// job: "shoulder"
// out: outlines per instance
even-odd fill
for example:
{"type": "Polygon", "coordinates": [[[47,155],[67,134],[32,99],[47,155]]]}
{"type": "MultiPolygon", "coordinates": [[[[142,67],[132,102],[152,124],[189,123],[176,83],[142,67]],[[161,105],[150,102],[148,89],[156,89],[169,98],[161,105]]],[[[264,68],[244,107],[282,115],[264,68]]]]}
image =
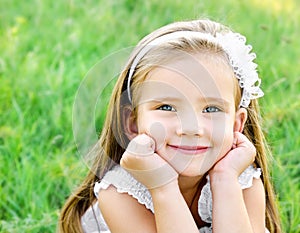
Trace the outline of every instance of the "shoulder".
{"type": "Polygon", "coordinates": [[[154,212],[153,204],[151,195],[148,189],[142,184],[138,181],[129,173],[118,165],[116,165],[113,169],[107,172],[101,181],[95,183],[94,190],[95,195],[98,199],[98,194],[100,190],[105,190],[109,188],[107,187],[113,186],[118,193],[125,193],[137,200],[138,202],[142,204],[148,209],[154,212]]]}
{"type": "Polygon", "coordinates": [[[127,193],[119,193],[114,186],[110,186],[106,189],[99,190],[98,200],[99,206],[104,219],[108,226],[111,232],[155,232],[156,230],[155,225],[155,221],[153,213],[140,203],[134,198],[127,193]]]}
{"type": "Polygon", "coordinates": [[[243,190],[243,197],[244,201],[251,224],[253,228],[254,232],[265,232],[265,218],[266,206],[265,191],[263,183],[260,177],[261,175],[261,169],[255,167],[251,165],[240,175],[239,180],[241,186],[243,190]]]}
{"type": "Polygon", "coordinates": [[[258,206],[264,209],[265,207],[265,192],[263,183],[260,177],[261,175],[261,169],[259,168],[255,168],[251,165],[243,172],[239,178],[239,181],[241,186],[243,190],[243,194],[246,204],[248,204],[247,208],[249,207],[260,205],[258,206]]]}
{"type": "Polygon", "coordinates": [[[249,207],[254,206],[255,206],[256,209],[258,206],[265,207],[265,192],[263,184],[261,179],[260,178],[258,179],[253,179],[253,182],[251,187],[244,189],[243,190],[243,195],[245,202],[249,204],[249,207]]]}
{"type": "Polygon", "coordinates": [[[260,178],[256,179],[253,179],[253,181],[252,186],[243,190],[243,195],[246,208],[252,225],[254,229],[257,229],[257,232],[260,232],[258,228],[265,225],[265,208],[266,210],[265,192],[262,180],[260,178]]]}

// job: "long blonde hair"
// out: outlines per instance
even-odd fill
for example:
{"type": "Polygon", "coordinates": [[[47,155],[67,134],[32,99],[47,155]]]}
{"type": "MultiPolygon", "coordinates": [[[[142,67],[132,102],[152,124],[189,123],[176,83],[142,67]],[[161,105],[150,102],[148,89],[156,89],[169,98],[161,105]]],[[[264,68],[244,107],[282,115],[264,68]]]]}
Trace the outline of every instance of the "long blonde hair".
{"type": "MultiPolygon", "coordinates": [[[[105,173],[115,165],[119,163],[128,142],[122,126],[122,113],[124,108],[130,104],[126,94],[127,88],[128,71],[134,59],[141,49],[151,41],[156,38],[166,34],[181,30],[184,31],[196,31],[208,33],[215,36],[217,32],[226,33],[230,29],[220,24],[209,20],[193,20],[173,23],[163,27],[146,36],[136,47],[123,71],[120,75],[114,87],[107,112],[106,118],[100,138],[93,151],[96,155],[92,168],[78,189],[69,197],[61,211],[59,223],[59,230],[64,233],[83,232],[80,221],[81,217],[85,212],[96,200],[93,191],[94,183],[102,179],[105,173]]],[[[266,206],[266,225],[270,232],[281,233],[279,214],[277,208],[275,195],[269,174],[268,165],[271,154],[266,142],[261,126],[261,119],[258,102],[256,100],[252,100],[248,108],[248,118],[243,132],[256,147],[257,153],[255,164],[262,169],[262,180],[265,188],[266,206]]],[[[190,53],[209,52],[225,57],[222,50],[202,41],[184,40],[174,44],[169,44],[169,51],[182,51],[190,53]]],[[[146,54],[140,61],[132,78],[133,98],[135,86],[146,78],[147,74],[153,67],[148,65],[152,58],[146,54]]],[[[161,57],[159,61],[151,63],[156,64],[169,58],[167,57],[161,57]]],[[[236,94],[236,99],[240,99],[240,89],[236,94]]],[[[236,101],[238,107],[239,100],[236,101]]]]}

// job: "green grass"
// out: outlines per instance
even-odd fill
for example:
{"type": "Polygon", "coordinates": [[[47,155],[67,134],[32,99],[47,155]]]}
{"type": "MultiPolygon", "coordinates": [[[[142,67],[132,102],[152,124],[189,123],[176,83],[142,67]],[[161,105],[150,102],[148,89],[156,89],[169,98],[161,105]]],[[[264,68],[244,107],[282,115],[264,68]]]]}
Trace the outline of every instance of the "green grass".
{"type": "Polygon", "coordinates": [[[70,193],[82,179],[88,168],[82,161],[73,138],[72,123],[72,109],[77,89],[89,69],[102,58],[114,51],[134,45],[142,36],[167,23],[177,20],[205,17],[220,21],[246,35],[258,56],[259,71],[263,80],[263,87],[266,96],[261,100],[267,137],[274,153],[272,175],[278,195],[282,220],[285,232],[300,232],[300,159],[299,155],[300,141],[299,111],[300,107],[300,58],[299,34],[300,11],[297,10],[300,4],[299,0],[257,1],[212,0],[196,1],[159,0],[141,1],[122,0],[118,1],[68,1],[32,0],[28,1],[0,0],[0,168],[1,172],[0,199],[0,232],[55,232],[59,210],[70,193]]]}

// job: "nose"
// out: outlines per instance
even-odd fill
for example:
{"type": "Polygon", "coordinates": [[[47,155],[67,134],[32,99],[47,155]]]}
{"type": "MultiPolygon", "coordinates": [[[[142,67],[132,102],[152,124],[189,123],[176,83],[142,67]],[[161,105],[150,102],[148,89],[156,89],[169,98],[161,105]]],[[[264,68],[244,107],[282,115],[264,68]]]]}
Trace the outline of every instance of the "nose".
{"type": "Polygon", "coordinates": [[[179,118],[179,123],[176,130],[177,135],[182,135],[199,136],[203,136],[205,129],[205,122],[201,117],[197,117],[195,113],[191,112],[183,115],[181,114],[179,118]]]}

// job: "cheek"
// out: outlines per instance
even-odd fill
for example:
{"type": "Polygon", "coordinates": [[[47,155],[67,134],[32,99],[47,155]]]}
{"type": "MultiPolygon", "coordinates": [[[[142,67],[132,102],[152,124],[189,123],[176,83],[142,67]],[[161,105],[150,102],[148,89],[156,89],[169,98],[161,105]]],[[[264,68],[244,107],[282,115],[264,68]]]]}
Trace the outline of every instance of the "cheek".
{"type": "Polygon", "coordinates": [[[161,149],[161,148],[164,144],[166,140],[167,132],[167,127],[161,122],[155,122],[150,126],[149,131],[149,133],[156,143],[155,150],[157,151],[161,149]]]}
{"type": "Polygon", "coordinates": [[[148,116],[147,119],[141,119],[138,123],[138,130],[139,134],[145,133],[153,138],[156,144],[156,151],[160,149],[164,144],[166,140],[168,134],[170,134],[170,129],[171,131],[170,125],[170,121],[171,120],[167,121],[163,119],[159,119],[154,117],[148,116]]]}
{"type": "Polygon", "coordinates": [[[225,119],[223,121],[221,120],[215,122],[212,132],[212,136],[214,144],[215,147],[219,148],[220,151],[219,154],[224,154],[230,150],[232,146],[233,140],[233,122],[225,119]]]}

